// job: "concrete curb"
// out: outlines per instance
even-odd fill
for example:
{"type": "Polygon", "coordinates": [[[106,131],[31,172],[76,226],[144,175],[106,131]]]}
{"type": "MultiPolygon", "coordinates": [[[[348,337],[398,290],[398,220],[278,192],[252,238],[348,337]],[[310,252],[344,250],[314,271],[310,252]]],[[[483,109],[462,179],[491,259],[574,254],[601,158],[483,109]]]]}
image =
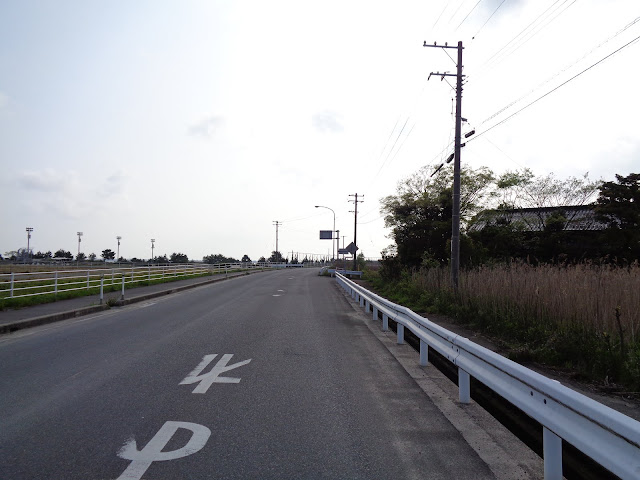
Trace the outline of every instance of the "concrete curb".
{"type": "Polygon", "coordinates": [[[11,333],[19,330],[64,320],[89,314],[109,309],[109,305],[104,304],[102,305],[95,305],[58,313],[45,315],[22,320],[16,322],[0,325],[0,334],[11,333]]]}
{"type": "MultiPolygon", "coordinates": [[[[47,324],[82,316],[112,308],[106,303],[101,305],[95,305],[57,313],[40,316],[0,325],[0,334],[5,334],[15,332],[19,330],[47,324]]],[[[220,278],[215,278],[201,282],[160,291],[136,296],[129,298],[117,300],[114,306],[123,306],[157,297],[163,296],[202,286],[219,282],[252,274],[257,272],[243,272],[238,274],[234,274],[220,278]]]]}

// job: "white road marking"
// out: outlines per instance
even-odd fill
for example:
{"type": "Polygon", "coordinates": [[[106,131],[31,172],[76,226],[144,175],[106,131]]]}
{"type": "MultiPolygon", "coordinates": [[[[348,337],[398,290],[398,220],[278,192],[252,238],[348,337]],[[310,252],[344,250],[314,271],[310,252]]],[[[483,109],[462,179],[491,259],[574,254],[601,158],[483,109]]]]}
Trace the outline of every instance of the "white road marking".
{"type": "Polygon", "coordinates": [[[279,292],[286,292],[284,290],[278,289],[280,290],[276,290],[279,292]]]}
{"type": "Polygon", "coordinates": [[[239,362],[229,366],[226,365],[231,359],[234,354],[224,354],[222,357],[210,371],[208,374],[200,374],[215,358],[218,354],[210,354],[204,356],[199,365],[184,379],[180,383],[180,385],[198,383],[200,384],[194,389],[192,393],[206,393],[210,386],[214,383],[239,383],[241,379],[230,377],[220,377],[219,375],[225,372],[247,364],[252,361],[250,359],[239,362]]]}
{"type": "Polygon", "coordinates": [[[117,480],[140,480],[153,461],[163,461],[172,460],[193,454],[202,449],[211,435],[211,431],[206,427],[198,424],[186,422],[167,421],[142,450],[137,449],[136,441],[132,439],[125,443],[118,453],[118,457],[133,461],[117,480]],[[193,434],[186,445],[176,450],[162,452],[164,448],[179,428],[190,430],[193,434]]]}
{"type": "Polygon", "coordinates": [[[271,296],[275,297],[279,297],[283,295],[278,294],[274,294],[271,296]]]}

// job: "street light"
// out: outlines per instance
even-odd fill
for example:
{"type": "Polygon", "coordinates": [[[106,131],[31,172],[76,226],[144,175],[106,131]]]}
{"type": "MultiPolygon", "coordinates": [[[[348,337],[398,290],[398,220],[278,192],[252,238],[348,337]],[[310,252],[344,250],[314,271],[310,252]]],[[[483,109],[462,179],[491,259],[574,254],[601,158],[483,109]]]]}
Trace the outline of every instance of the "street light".
{"type": "Polygon", "coordinates": [[[333,214],[334,220],[333,224],[332,237],[332,244],[333,252],[332,259],[335,259],[335,245],[333,241],[336,230],[335,229],[335,211],[329,207],[324,206],[316,205],[315,208],[325,208],[331,210],[333,214]]]}
{"type": "Polygon", "coordinates": [[[119,257],[119,255],[120,241],[122,237],[121,236],[117,236],[117,254],[116,261],[119,262],[120,255],[119,257]]]}
{"type": "Polygon", "coordinates": [[[77,232],[78,238],[78,254],[76,259],[78,263],[79,261],[80,250],[81,242],[81,237],[83,236],[83,232],[77,232]]]}
{"type": "Polygon", "coordinates": [[[154,257],[153,250],[154,252],[154,247],[155,239],[151,239],[151,249],[152,251],[151,262],[153,262],[154,257]]]}
{"type": "Polygon", "coordinates": [[[26,227],[27,237],[28,242],[27,247],[27,254],[29,257],[30,259],[30,243],[31,233],[33,230],[33,228],[31,227],[26,227]]]}

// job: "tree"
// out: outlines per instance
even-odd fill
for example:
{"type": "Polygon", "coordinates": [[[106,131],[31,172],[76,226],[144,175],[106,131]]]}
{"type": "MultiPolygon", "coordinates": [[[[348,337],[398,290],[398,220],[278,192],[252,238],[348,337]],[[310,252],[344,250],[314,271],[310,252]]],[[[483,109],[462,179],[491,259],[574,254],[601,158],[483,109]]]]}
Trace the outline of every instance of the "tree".
{"type": "Polygon", "coordinates": [[[101,255],[104,261],[105,260],[113,260],[115,257],[115,252],[114,252],[110,249],[107,249],[103,250],[101,255]]]}
{"type": "Polygon", "coordinates": [[[189,260],[186,254],[180,253],[172,253],[170,259],[171,263],[187,263],[190,261],[189,260]]]}
{"type": "Polygon", "coordinates": [[[276,263],[284,263],[284,258],[280,252],[278,251],[272,251],[272,253],[268,260],[269,262],[276,263]]]}
{"type": "Polygon", "coordinates": [[[243,263],[247,263],[251,262],[251,261],[250,257],[246,254],[242,256],[241,262],[243,263]]]}
{"type": "MultiPolygon", "coordinates": [[[[383,198],[381,212],[385,217],[385,225],[392,229],[391,237],[395,242],[395,248],[400,264],[406,267],[415,268],[425,263],[446,265],[450,256],[449,242],[451,237],[453,170],[450,166],[440,170],[433,176],[431,172],[436,169],[427,165],[399,184],[397,194],[383,198]]],[[[492,197],[493,173],[484,166],[476,170],[466,167],[461,170],[461,220],[464,225],[492,197]]],[[[388,271],[398,271],[396,266],[388,271]]],[[[388,254],[385,261],[390,261],[388,254]]]]}
{"type": "Polygon", "coordinates": [[[89,260],[93,262],[97,257],[95,253],[91,253],[88,258],[89,258],[89,260]]]}
{"type": "Polygon", "coordinates": [[[83,253],[81,252],[76,255],[76,261],[84,261],[86,259],[86,255],[83,253]]]}
{"type": "MultiPolygon", "coordinates": [[[[497,190],[497,196],[500,200],[497,208],[502,209],[513,209],[532,208],[541,209],[547,207],[563,207],[579,205],[585,205],[591,202],[597,194],[602,181],[589,181],[588,172],[581,177],[569,177],[564,180],[558,179],[551,173],[542,177],[535,177],[529,168],[525,168],[520,171],[508,171],[502,174],[496,182],[497,190]]],[[[547,218],[541,211],[536,217],[536,222],[529,226],[529,230],[545,231],[547,218]]],[[[567,222],[572,220],[575,213],[565,218],[567,222]]]]}
{"type": "Polygon", "coordinates": [[[267,260],[266,260],[264,256],[261,256],[258,261],[258,263],[266,263],[267,260]]]}
{"type": "Polygon", "coordinates": [[[229,263],[240,263],[237,259],[231,257],[227,257],[221,254],[211,254],[203,257],[203,262],[210,264],[229,263]]]}
{"type": "Polygon", "coordinates": [[[616,174],[616,182],[606,182],[602,184],[596,204],[596,214],[599,219],[607,224],[608,228],[604,233],[603,237],[611,255],[620,257],[630,261],[640,258],[640,174],[633,173],[625,177],[616,174]]]}
{"type": "Polygon", "coordinates": [[[72,259],[73,255],[68,251],[62,250],[64,249],[58,249],[60,250],[56,251],[53,257],[55,258],[64,259],[72,259]]]}

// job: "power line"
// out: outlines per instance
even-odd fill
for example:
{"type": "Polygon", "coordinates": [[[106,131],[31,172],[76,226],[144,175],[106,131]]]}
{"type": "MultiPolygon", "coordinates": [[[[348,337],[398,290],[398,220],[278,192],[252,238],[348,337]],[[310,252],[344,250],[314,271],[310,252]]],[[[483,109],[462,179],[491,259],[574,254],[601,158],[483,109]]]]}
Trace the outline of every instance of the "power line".
{"type": "Polygon", "coordinates": [[[507,117],[489,128],[477,134],[469,140],[469,142],[478,138],[494,128],[504,123],[526,109],[570,82],[589,70],[601,63],[632,44],[640,40],[640,35],[634,39],[598,61],[549,91],[507,117]]]}
{"type": "Polygon", "coordinates": [[[617,32],[600,43],[578,59],[555,74],[526,93],[502,108],[481,122],[479,125],[482,125],[494,118],[512,106],[519,102],[556,78],[573,67],[598,49],[624,32],[640,21],[640,17],[638,17],[617,32]]]}
{"type": "Polygon", "coordinates": [[[478,0],[478,1],[474,6],[467,14],[454,31],[454,32],[466,21],[469,16],[475,9],[483,0],[478,0]]]}
{"type": "Polygon", "coordinates": [[[438,17],[434,23],[432,27],[432,29],[434,29],[437,23],[438,23],[444,12],[447,8],[450,2],[450,0],[448,1],[446,1],[443,9],[438,17]]]}
{"type": "MultiPolygon", "coordinates": [[[[557,4],[561,1],[565,3],[569,0],[555,0],[553,4],[551,5],[539,15],[526,27],[499,49],[487,60],[480,66],[480,70],[492,62],[494,58],[498,57],[501,53],[535,24],[539,21],[540,18],[544,15],[557,4]]],[[[476,76],[483,72],[482,70],[476,75],[476,76]]]]}
{"type": "MultiPolygon", "coordinates": [[[[549,19],[546,23],[542,25],[535,31],[531,33],[526,39],[522,41],[516,46],[508,53],[503,56],[500,60],[496,60],[494,66],[500,63],[512,55],[523,46],[536,35],[568,9],[575,4],[577,0],[573,0],[569,5],[564,8],[564,10],[558,12],[553,18],[549,19]]],[[[557,8],[561,9],[564,3],[557,8]]],[[[570,0],[566,0],[565,3],[568,1],[570,0]]]]}
{"type": "Polygon", "coordinates": [[[475,39],[475,38],[486,25],[500,8],[505,2],[507,0],[502,0],[502,1],[489,17],[480,28],[472,38],[472,40],[475,39]]]}

